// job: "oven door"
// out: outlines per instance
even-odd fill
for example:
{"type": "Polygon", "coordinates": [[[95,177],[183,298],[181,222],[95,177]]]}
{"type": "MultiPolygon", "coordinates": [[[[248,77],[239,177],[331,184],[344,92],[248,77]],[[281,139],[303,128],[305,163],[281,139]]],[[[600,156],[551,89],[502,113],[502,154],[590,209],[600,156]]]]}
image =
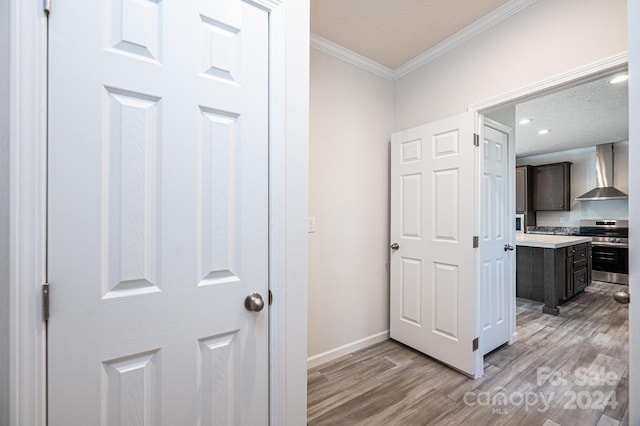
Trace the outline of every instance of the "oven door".
{"type": "Polygon", "coordinates": [[[628,245],[624,244],[616,244],[598,243],[594,242],[592,245],[592,269],[595,271],[599,271],[623,274],[628,274],[628,245]]]}

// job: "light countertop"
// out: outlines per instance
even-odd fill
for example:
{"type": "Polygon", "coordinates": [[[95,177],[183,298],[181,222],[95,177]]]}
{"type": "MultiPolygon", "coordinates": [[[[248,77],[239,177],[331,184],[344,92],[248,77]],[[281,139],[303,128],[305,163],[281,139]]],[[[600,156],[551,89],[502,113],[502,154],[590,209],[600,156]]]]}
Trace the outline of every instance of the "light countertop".
{"type": "Polygon", "coordinates": [[[530,234],[524,233],[522,234],[516,234],[516,245],[521,246],[545,248],[550,248],[555,249],[593,241],[591,237],[571,236],[537,234],[530,234]]]}

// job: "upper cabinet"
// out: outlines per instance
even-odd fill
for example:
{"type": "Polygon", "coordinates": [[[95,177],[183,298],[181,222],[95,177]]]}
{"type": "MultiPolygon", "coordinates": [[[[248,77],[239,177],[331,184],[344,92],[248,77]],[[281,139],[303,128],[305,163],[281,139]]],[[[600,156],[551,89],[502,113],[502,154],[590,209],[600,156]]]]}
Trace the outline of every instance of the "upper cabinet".
{"type": "Polygon", "coordinates": [[[532,178],[532,166],[521,166],[516,168],[516,213],[525,213],[532,208],[532,192],[531,188],[532,178]]]}
{"type": "Polygon", "coordinates": [[[532,184],[533,196],[533,211],[569,211],[571,206],[570,197],[571,190],[570,179],[570,169],[571,163],[567,162],[558,163],[538,166],[534,167],[532,174],[533,180],[532,184]]]}

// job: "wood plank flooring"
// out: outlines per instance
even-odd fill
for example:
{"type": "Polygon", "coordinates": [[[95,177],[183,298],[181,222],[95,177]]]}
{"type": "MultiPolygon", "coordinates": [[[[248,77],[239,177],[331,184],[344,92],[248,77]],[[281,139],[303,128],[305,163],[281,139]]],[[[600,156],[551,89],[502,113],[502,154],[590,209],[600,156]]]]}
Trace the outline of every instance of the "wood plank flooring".
{"type": "Polygon", "coordinates": [[[612,292],[624,286],[595,282],[582,293],[560,307],[560,316],[553,316],[541,313],[542,303],[517,299],[517,324],[519,340],[516,344],[499,348],[485,357],[485,376],[478,380],[472,380],[420,353],[392,340],[386,341],[308,370],[308,425],[486,425],[603,426],[628,425],[628,305],[619,305],[611,298],[612,292]]]}

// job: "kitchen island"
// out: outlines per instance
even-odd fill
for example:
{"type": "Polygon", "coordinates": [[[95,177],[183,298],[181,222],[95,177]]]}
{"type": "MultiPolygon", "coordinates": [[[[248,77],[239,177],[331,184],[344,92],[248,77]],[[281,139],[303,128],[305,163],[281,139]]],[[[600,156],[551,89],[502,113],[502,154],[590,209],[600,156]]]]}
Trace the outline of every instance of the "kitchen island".
{"type": "Polygon", "coordinates": [[[536,234],[516,234],[516,296],[524,298],[544,302],[543,312],[554,315],[559,315],[558,305],[563,301],[584,290],[591,280],[591,237],[584,237],[536,234]]]}

